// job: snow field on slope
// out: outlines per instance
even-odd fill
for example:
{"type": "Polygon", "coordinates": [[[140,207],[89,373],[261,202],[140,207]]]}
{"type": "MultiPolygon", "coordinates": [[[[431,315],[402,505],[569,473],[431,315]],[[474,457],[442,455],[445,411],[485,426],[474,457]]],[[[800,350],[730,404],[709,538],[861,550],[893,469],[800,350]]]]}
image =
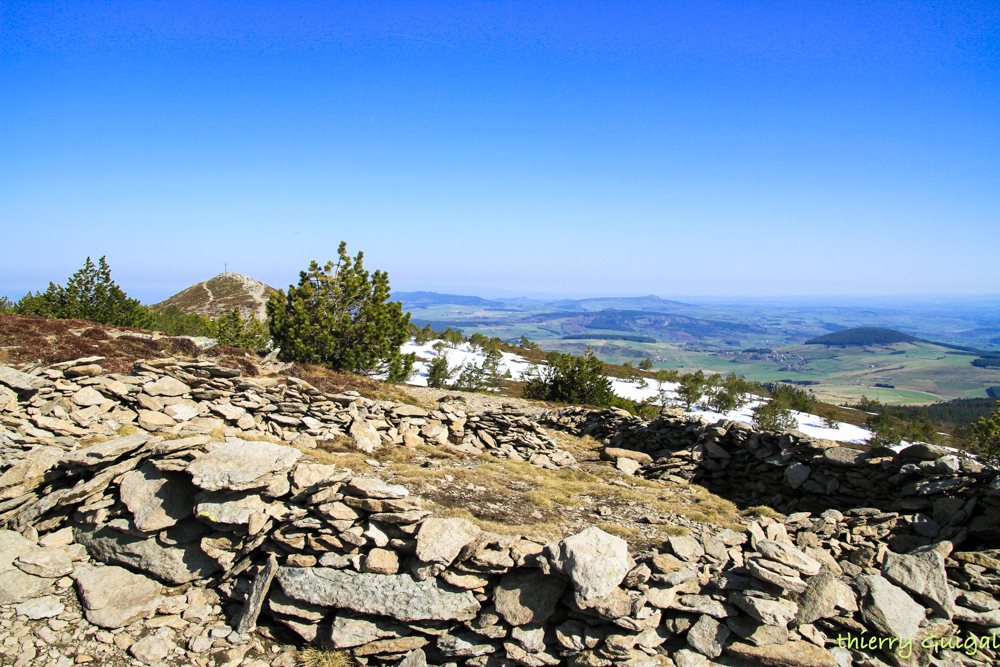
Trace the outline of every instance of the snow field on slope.
{"type": "MultiPolygon", "coordinates": [[[[864,444],[871,432],[865,428],[841,422],[837,428],[827,428],[820,417],[813,414],[791,411],[797,422],[798,430],[812,437],[854,444],[864,444]]],[[[638,401],[659,397],[659,383],[651,379],[646,380],[647,386],[643,387],[634,382],[611,378],[613,392],[621,397],[638,401]]],[[[753,408],[763,403],[755,400],[740,409],[723,414],[712,411],[703,404],[697,404],[687,414],[697,416],[710,423],[723,419],[751,424],[753,408]]],[[[456,348],[447,347],[442,353],[447,356],[449,368],[470,363],[481,365],[485,359],[485,353],[472,352],[468,343],[462,343],[456,348]]],[[[503,352],[503,364],[511,373],[513,380],[521,380],[524,372],[529,366],[529,361],[515,354],[503,352]]],[[[412,341],[400,346],[403,354],[414,353],[421,359],[431,360],[439,354],[432,347],[437,340],[418,345],[412,341]]],[[[413,385],[427,386],[427,362],[418,361],[414,365],[414,373],[406,383],[413,385]]],[[[662,384],[668,401],[677,398],[677,383],[667,383],[662,384]]],[[[893,449],[898,450],[910,444],[905,442],[893,449]]]]}

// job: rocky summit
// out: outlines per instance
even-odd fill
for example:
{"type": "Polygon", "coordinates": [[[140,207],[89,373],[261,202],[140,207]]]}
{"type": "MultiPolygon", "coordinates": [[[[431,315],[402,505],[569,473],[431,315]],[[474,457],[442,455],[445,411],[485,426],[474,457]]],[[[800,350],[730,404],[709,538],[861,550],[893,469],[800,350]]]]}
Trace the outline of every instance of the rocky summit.
{"type": "Polygon", "coordinates": [[[995,471],[937,450],[892,452],[849,450],[796,433],[759,433],[729,422],[708,424],[668,411],[650,423],[615,410],[524,410],[443,400],[433,408],[361,397],[357,392],[326,393],[297,378],[249,377],[215,362],[169,358],[137,362],[129,375],[103,372],[100,356],[24,371],[0,366],[0,664],[68,667],[73,664],[280,667],[308,664],[630,667],[844,667],[997,665],[1000,640],[1000,484],[995,471]],[[553,437],[556,430],[598,439],[605,464],[649,485],[697,483],[741,503],[772,506],[744,525],[698,523],[638,550],[605,526],[586,526],[549,542],[485,528],[465,516],[448,516],[405,485],[320,459],[318,443],[346,442],[362,456],[421,447],[573,476],[580,462],[553,437]]]}

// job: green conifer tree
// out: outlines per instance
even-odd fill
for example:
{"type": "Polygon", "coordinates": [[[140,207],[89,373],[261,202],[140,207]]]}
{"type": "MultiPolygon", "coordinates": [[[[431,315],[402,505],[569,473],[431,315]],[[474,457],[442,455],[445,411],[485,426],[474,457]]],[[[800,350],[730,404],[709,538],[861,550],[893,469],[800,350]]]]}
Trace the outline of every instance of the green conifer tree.
{"type": "Polygon", "coordinates": [[[287,294],[282,290],[272,295],[267,305],[269,328],[282,360],[315,363],[336,370],[348,370],[364,375],[385,374],[388,381],[403,381],[410,375],[415,354],[401,355],[399,347],[407,340],[409,313],[403,314],[401,302],[389,302],[390,291],[388,275],[380,270],[371,274],[363,268],[363,253],[359,252],[353,260],[347,254],[346,243],[342,242],[338,250],[339,260],[320,267],[314,260],[300,275],[298,286],[289,286],[287,294]]]}

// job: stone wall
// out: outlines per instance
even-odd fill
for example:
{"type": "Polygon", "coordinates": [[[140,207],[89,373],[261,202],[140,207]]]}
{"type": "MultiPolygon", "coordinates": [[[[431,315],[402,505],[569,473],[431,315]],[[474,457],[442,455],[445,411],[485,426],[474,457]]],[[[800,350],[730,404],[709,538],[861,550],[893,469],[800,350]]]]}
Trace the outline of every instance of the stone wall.
{"type": "Polygon", "coordinates": [[[636,472],[646,478],[700,483],[709,490],[744,506],[767,505],[785,513],[868,507],[896,513],[927,541],[947,539],[958,544],[967,540],[990,547],[1000,546],[1000,477],[969,458],[960,458],[944,449],[916,444],[897,454],[891,450],[864,451],[808,436],[800,432],[757,432],[739,422],[725,421],[710,424],[677,411],[668,411],[650,423],[617,410],[593,410],[569,408],[541,416],[540,423],[580,435],[590,435],[615,447],[647,453],[651,460],[636,472]]]}
{"type": "MultiPolygon", "coordinates": [[[[52,368],[46,383],[0,369],[0,382],[11,389],[0,402],[5,463],[0,485],[0,586],[0,618],[46,619],[58,612],[57,590],[65,581],[75,588],[88,628],[81,626],[80,639],[102,633],[142,663],[291,667],[286,653],[273,658],[238,649],[252,636],[273,636],[282,627],[307,641],[345,651],[358,664],[507,666],[642,667],[914,665],[995,665],[1000,631],[1000,552],[965,550],[929,534],[924,523],[876,508],[794,512],[782,521],[763,518],[739,532],[714,525],[671,538],[647,552],[630,553],[626,541],[593,527],[551,544],[483,531],[466,519],[429,516],[426,504],[401,486],[308,460],[308,439],[335,429],[347,434],[363,417],[386,447],[415,430],[421,435],[436,415],[407,416],[408,407],[323,395],[293,380],[264,387],[214,367],[139,365],[134,376],[113,378],[52,368]],[[138,432],[79,447],[80,433],[112,433],[132,411],[138,432]],[[920,646],[930,641],[978,642],[974,649],[931,651],[920,646]],[[247,439],[275,423],[287,444],[247,439]],[[910,650],[889,650],[889,638],[901,639],[910,650]],[[868,647],[872,638],[883,638],[882,649],[868,647]],[[300,424],[282,423],[278,415],[298,418],[300,424]],[[185,406],[201,415],[183,420],[185,406]],[[172,425],[142,411],[168,416],[172,425]]],[[[774,448],[759,459],[740,429],[686,425],[677,447],[665,445],[673,430],[634,423],[613,412],[606,421],[575,418],[576,412],[548,416],[568,429],[611,434],[612,444],[650,451],[660,437],[657,455],[640,473],[732,483],[728,470],[744,458],[780,468],[780,481],[805,451],[802,440],[757,434],[757,449],[774,448]],[[781,454],[786,466],[766,462],[781,454]],[[629,427],[610,430],[613,419],[629,427]]],[[[546,456],[535,464],[553,466],[559,450],[537,425],[519,420],[439,411],[459,446],[470,432],[489,448],[488,433],[499,450],[529,459],[514,442],[546,456]]],[[[12,629],[3,661],[9,665],[35,646],[12,629]]]]}

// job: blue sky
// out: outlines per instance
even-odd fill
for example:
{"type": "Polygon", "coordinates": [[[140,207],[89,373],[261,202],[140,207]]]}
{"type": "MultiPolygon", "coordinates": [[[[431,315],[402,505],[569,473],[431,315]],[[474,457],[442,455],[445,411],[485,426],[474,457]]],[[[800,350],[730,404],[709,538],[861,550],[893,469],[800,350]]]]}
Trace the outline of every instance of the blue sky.
{"type": "Polygon", "coordinates": [[[107,255],[116,279],[132,296],[155,302],[228,267],[282,288],[312,259],[332,259],[341,240],[365,252],[367,267],[387,270],[395,289],[484,294],[823,295],[827,294],[1000,293],[1000,2],[406,2],[75,2],[0,2],[0,293],[14,297],[68,277],[89,256],[107,255]]]}

